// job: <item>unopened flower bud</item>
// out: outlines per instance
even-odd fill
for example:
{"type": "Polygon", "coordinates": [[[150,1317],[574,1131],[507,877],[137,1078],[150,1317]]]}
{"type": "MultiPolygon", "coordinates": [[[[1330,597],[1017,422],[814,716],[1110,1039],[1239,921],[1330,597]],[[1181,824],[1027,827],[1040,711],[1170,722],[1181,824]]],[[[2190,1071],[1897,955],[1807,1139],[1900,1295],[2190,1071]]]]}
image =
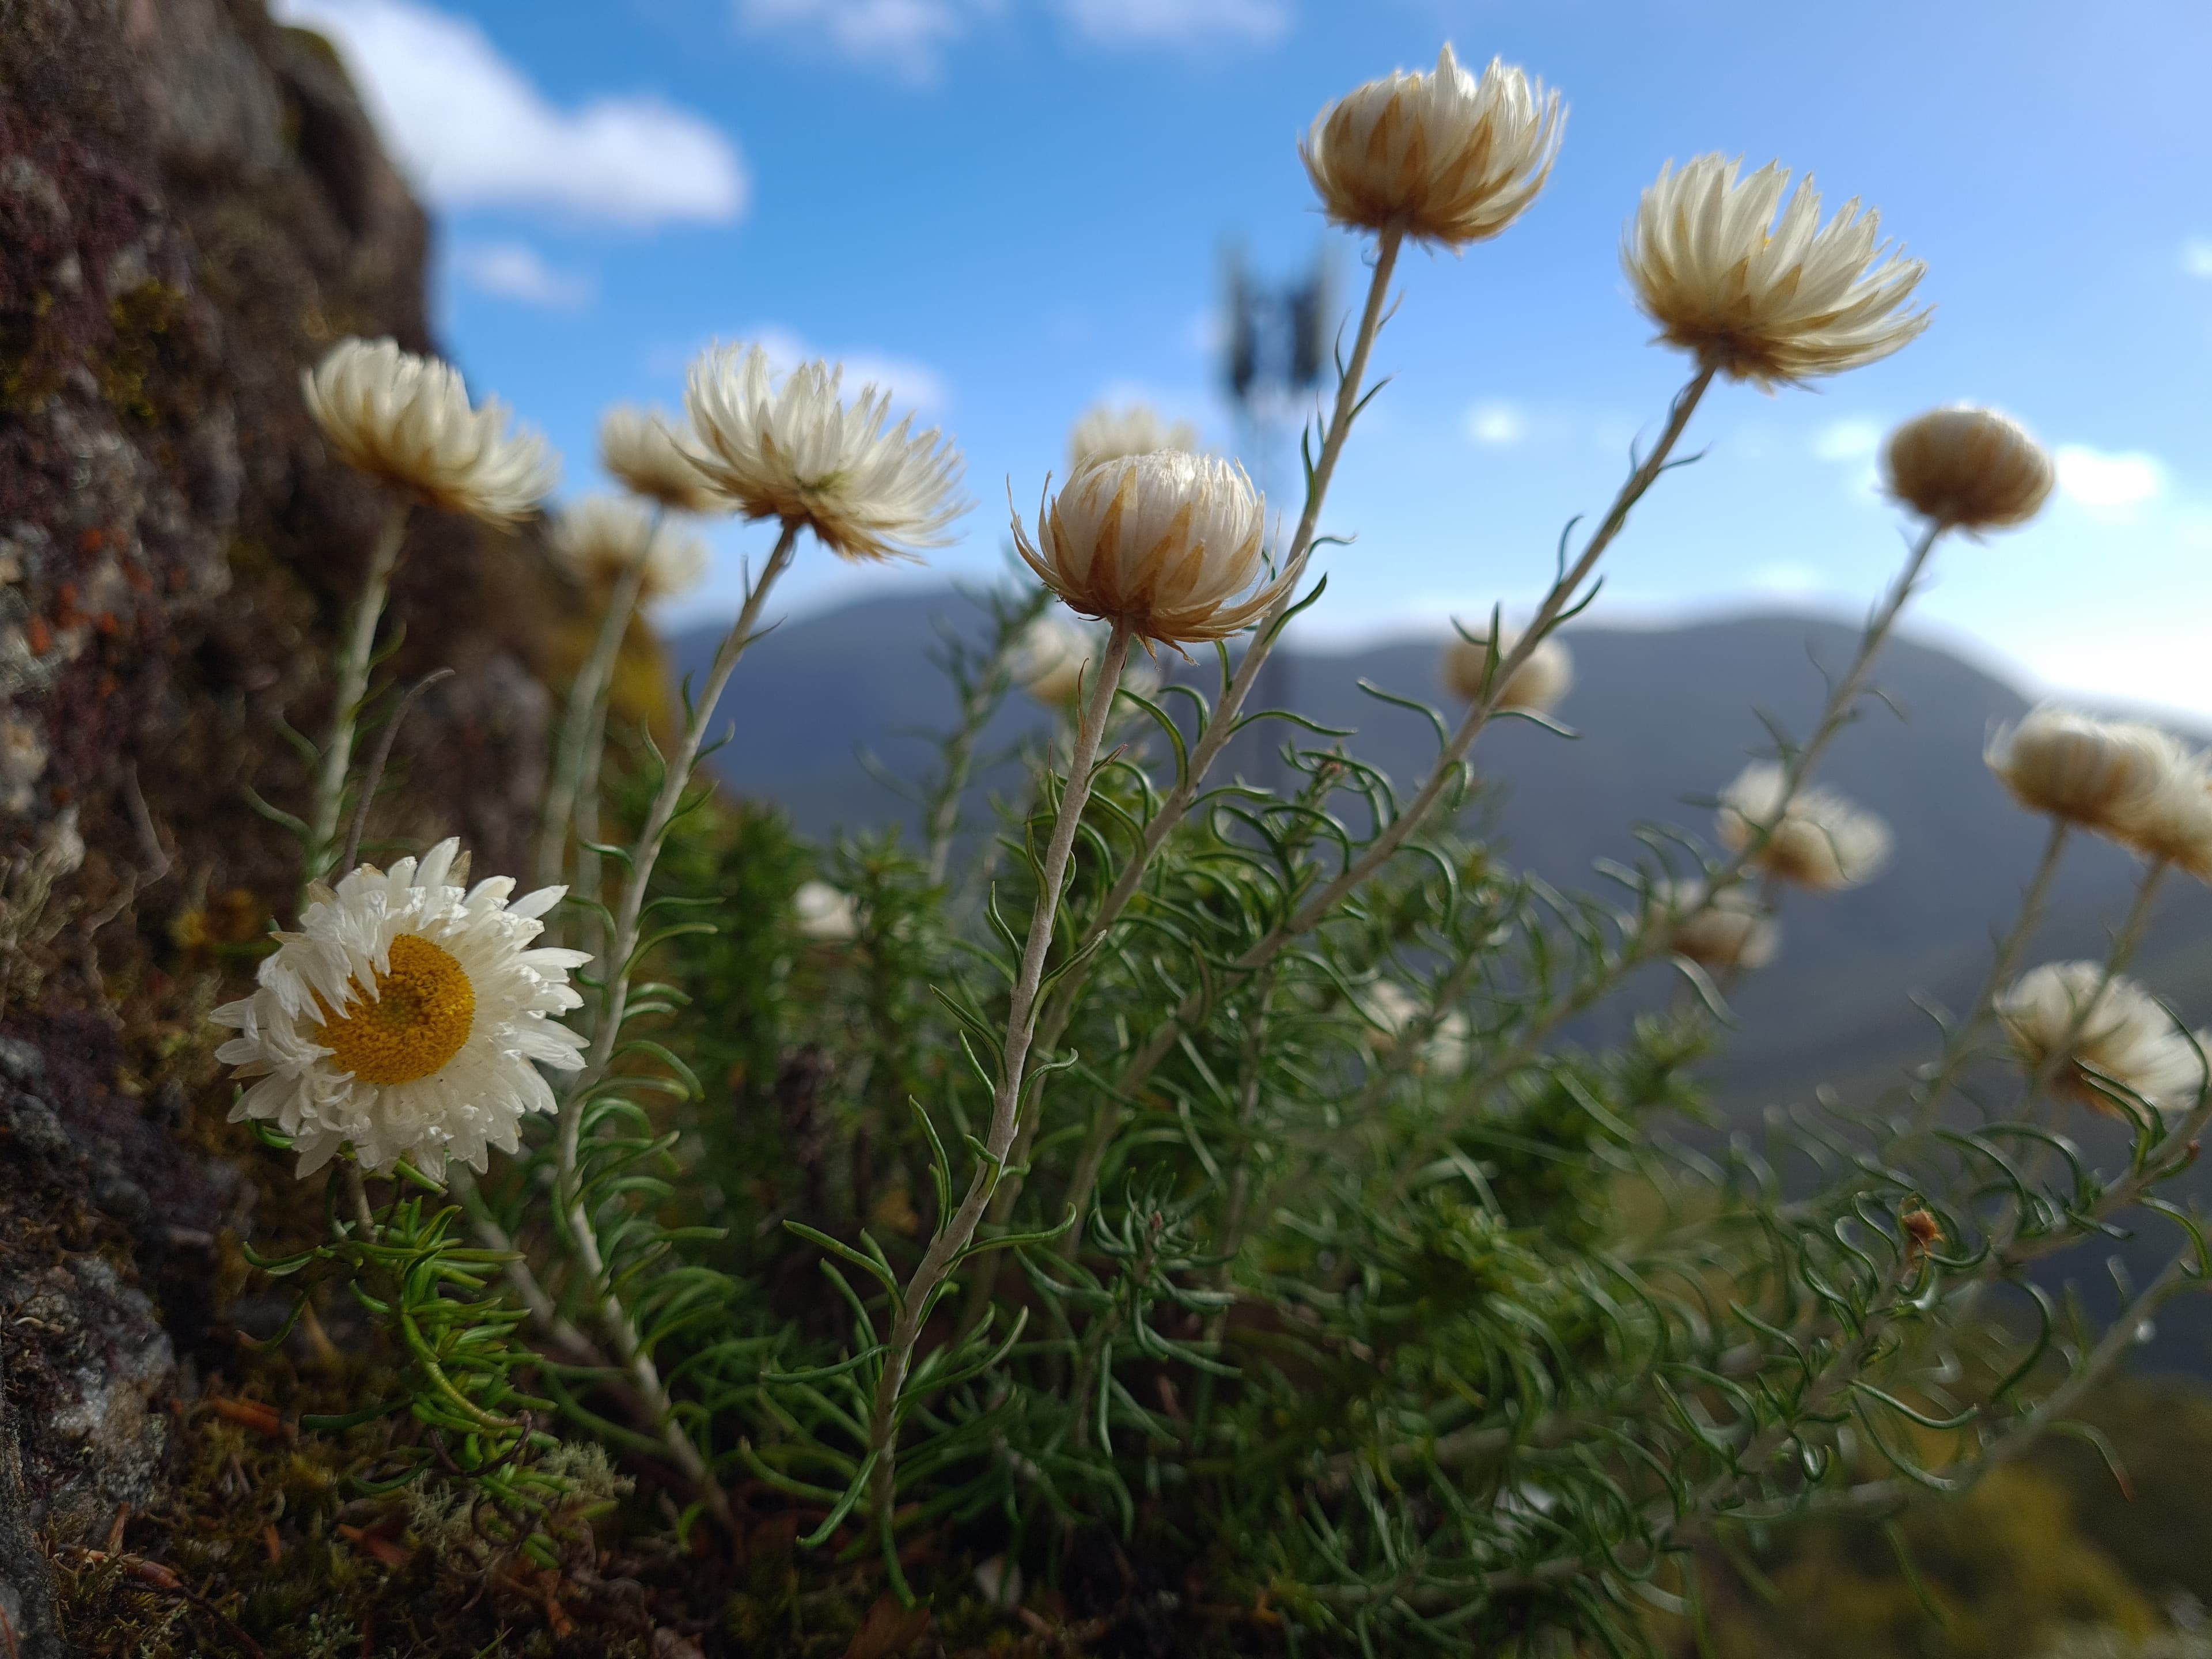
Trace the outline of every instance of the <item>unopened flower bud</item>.
{"type": "Polygon", "coordinates": [[[1320,113],[1301,148],[1302,157],[1330,218],[1348,227],[1379,230],[1395,225],[1415,239],[1458,247],[1498,234],[1530,204],[1543,187],[1559,149],[1565,120],[1559,96],[1516,68],[1494,59],[1479,80],[1462,69],[1446,44],[1432,73],[1399,72],[1363,85],[1320,113]]]}
{"type": "MultiPolygon", "coordinates": [[[[1549,714],[1563,699],[1573,684],[1572,658],[1566,647],[1554,637],[1545,637],[1505,680],[1496,705],[1499,709],[1549,714]]],[[[1471,703],[1481,696],[1492,665],[1489,639],[1456,635],[1447,646],[1443,667],[1446,685],[1460,700],[1471,703]]],[[[1517,629],[1502,629],[1496,647],[1498,663],[1518,645],[1521,636],[1517,629]]]]}
{"type": "Polygon", "coordinates": [[[1749,766],[1723,792],[1717,824],[1721,839],[1731,851],[1742,852],[1756,845],[1750,860],[1778,878],[1816,890],[1833,890],[1859,885],[1878,875],[1887,864],[1893,843],[1885,821],[1835,791],[1821,787],[1799,789],[1784,807],[1785,775],[1781,766],[1763,763],[1749,766]]]}
{"type": "Polygon", "coordinates": [[[1903,423],[1889,435],[1883,453],[1883,471],[1889,493],[1937,526],[1970,530],[2001,529],[2025,523],[2039,511],[2053,488],[2056,474],[2050,457],[2019,422],[1990,409],[1960,405],[1928,411],[1903,423]]]}
{"type": "Polygon", "coordinates": [[[1103,618],[1141,638],[1168,644],[1229,638],[1269,610],[1285,588],[1284,580],[1251,588],[1261,572],[1265,503],[1240,465],[1215,458],[1160,452],[1092,464],[1078,470],[1057,496],[1041,503],[1035,542],[1017,514],[1012,524],[1018,552],[1042,581],[1078,613],[1103,618]]]}
{"type": "Polygon", "coordinates": [[[2045,704],[2014,725],[1999,728],[1985,748],[1985,763],[2023,806],[2115,837],[2142,819],[2186,759],[2178,744],[2165,732],[2141,722],[2112,720],[2045,704]]]}

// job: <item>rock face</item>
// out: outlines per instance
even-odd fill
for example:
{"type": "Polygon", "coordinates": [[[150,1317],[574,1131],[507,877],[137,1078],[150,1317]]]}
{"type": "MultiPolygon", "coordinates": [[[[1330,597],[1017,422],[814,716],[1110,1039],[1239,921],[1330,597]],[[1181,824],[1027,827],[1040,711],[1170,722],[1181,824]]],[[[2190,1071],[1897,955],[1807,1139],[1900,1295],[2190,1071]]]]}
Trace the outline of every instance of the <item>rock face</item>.
{"type": "MultiPolygon", "coordinates": [[[[424,350],[426,219],[392,168],[327,45],[269,21],[260,0],[0,0],[0,1362],[21,1445],[0,1432],[0,1609],[15,1638],[39,1630],[39,1599],[11,1565],[9,1517],[72,1538],[152,1495],[180,1348],[209,1341],[221,1238],[241,1227],[248,1196],[236,1170],[207,1152],[222,1103],[200,1033],[219,981],[299,884],[297,849],[249,800],[301,807],[307,769],[282,733],[322,727],[330,641],[390,501],[326,452],[300,402],[300,372],[339,337],[388,335],[424,350]]],[[[394,761],[405,787],[372,834],[467,836],[480,871],[521,871],[549,707],[537,642],[556,635],[567,599],[533,543],[418,511],[393,601],[407,635],[394,672],[457,671],[417,703],[394,761]]]]}

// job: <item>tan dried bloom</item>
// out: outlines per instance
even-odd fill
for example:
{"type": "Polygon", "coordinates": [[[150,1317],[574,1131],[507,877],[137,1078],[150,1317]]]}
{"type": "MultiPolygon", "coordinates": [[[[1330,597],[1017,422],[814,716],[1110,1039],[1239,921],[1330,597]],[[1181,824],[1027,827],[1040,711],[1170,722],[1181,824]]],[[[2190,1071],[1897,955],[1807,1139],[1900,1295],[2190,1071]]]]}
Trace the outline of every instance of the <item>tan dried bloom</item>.
{"type": "Polygon", "coordinates": [[[1705,154],[1676,172],[1670,162],[1646,192],[1624,239],[1622,261],[1643,311],[1661,326],[1660,339],[1689,351],[1705,367],[1765,386],[1839,372],[1879,360],[1896,351],[1926,329],[1930,313],[1905,309],[1926,267],[1878,244],[1879,215],[1850,200],[1824,228],[1820,222],[1821,199],[1808,175],[1784,204],[1791,173],[1773,163],[1739,181],[1740,162],[1705,154]]]}
{"type": "Polygon", "coordinates": [[[579,580],[593,588],[609,589],[643,553],[646,562],[640,598],[648,600],[668,599],[696,586],[705,577],[709,562],[706,544],[681,522],[662,516],[656,528],[653,512],[635,498],[597,494],[564,507],[553,524],[549,539],[552,551],[579,580]]]}
{"type": "Polygon", "coordinates": [[[672,511],[702,514],[720,510],[726,505],[685,453],[683,441],[671,418],[661,411],[616,404],[606,411],[599,429],[601,457],[605,471],[631,492],[672,511]]]}
{"type": "Polygon", "coordinates": [[[1541,191],[1558,152],[1565,118],[1559,95],[1518,69],[1495,58],[1478,80],[1461,67],[1447,43],[1432,73],[1397,72],[1360,87],[1320,112],[1299,149],[1330,219],[1349,227],[1376,230],[1395,225],[1413,239],[1457,247],[1496,236],[1522,213],[1541,191]]]}
{"type": "Polygon", "coordinates": [[[1995,1010],[2024,1068],[2034,1073],[2063,1052],[2055,1083],[2060,1091],[2108,1115],[2122,1115],[2092,1073],[2117,1085],[2164,1115],[2179,1115],[2196,1107],[2206,1078],[2198,1050],[2207,1039],[2191,1037],[2144,988],[2123,975],[2107,978],[2103,963],[2078,961],[2045,964],[2029,971],[1998,997],[1995,1010]]]}
{"type": "Polygon", "coordinates": [[[1713,971],[1755,971],[1770,964],[1779,949],[1780,927],[1754,892],[1742,886],[1725,887],[1708,901],[1704,883],[1659,883],[1652,895],[1655,909],[1667,928],[1668,951],[1713,971]]]}
{"type": "Polygon", "coordinates": [[[392,340],[349,338],[334,346],[313,369],[302,373],[303,396],[310,413],[343,460],[360,471],[414,494],[430,505],[504,526],[532,514],[558,480],[559,466],[542,436],[528,430],[508,431],[509,413],[495,398],[473,409],[460,374],[442,361],[404,352],[392,340]]]}
{"type": "Polygon", "coordinates": [[[2018,422],[1993,410],[1962,404],[1928,411],[1899,425],[1887,439],[1882,459],[1886,485],[1890,494],[1936,526],[1974,531],[2009,527],[2025,523],[2040,510],[2055,484],[2055,469],[2049,455],[2018,422]]]}
{"type": "Polygon", "coordinates": [[[775,386],[767,356],[759,346],[710,349],[690,371],[686,402],[694,436],[685,451],[712,487],[747,519],[773,518],[809,528],[831,551],[854,560],[889,558],[946,544],[946,530],[969,506],[957,493],[963,461],[934,427],[914,434],[911,415],[887,430],[890,392],[866,385],[850,404],[842,400],[842,368],[818,360],[800,364],[775,386]]]}
{"type": "MultiPolygon", "coordinates": [[[[1079,703],[1093,665],[1103,659],[1104,641],[1097,629],[1058,612],[1038,617],[1017,642],[1009,664],[1013,678],[1038,702],[1051,708],[1071,709],[1079,703]]],[[[1118,689],[1141,696],[1151,696],[1158,689],[1161,680],[1156,667],[1143,660],[1126,665],[1118,689]]]]}
{"type": "Polygon", "coordinates": [[[2140,722],[2111,720],[2045,704],[2033,710],[2015,725],[1999,727],[1985,747],[1985,763],[2023,806],[2117,838],[2148,808],[2185,759],[2179,746],[2168,734],[2140,722]]]}
{"type": "Polygon", "coordinates": [[[1012,522],[1018,550],[1040,580],[1073,610],[1127,628],[1139,637],[1169,645],[1227,638],[1263,615],[1288,586],[1286,578],[1247,592],[1261,572],[1265,503],[1240,465],[1216,458],[1161,452],[1093,464],[1078,471],[1055,498],[1042,501],[1035,544],[1017,514],[1012,522]]]}
{"type": "Polygon", "coordinates": [[[1783,810],[1785,770],[1773,763],[1756,763],[1746,768],[1722,793],[1717,823],[1720,839],[1734,853],[1753,846],[1760,828],[1772,827],[1751,861],[1777,878],[1817,890],[1836,890],[1862,884],[1877,876],[1888,863],[1893,839],[1884,821],[1832,789],[1817,786],[1799,790],[1783,810]]]}
{"type": "Polygon", "coordinates": [[[1170,422],[1147,404],[1133,403],[1121,407],[1100,404],[1085,411],[1071,429],[1068,447],[1072,471],[1091,463],[1165,450],[1196,453],[1201,447],[1197,427],[1186,421],[1170,422]]]}
{"type": "MultiPolygon", "coordinates": [[[[1572,657],[1565,646],[1554,636],[1547,636],[1505,682],[1497,708],[1548,715],[1563,699],[1573,683],[1572,657]]],[[[1462,701],[1472,703],[1481,696],[1492,665],[1488,637],[1455,635],[1445,649],[1442,672],[1448,689],[1462,701]]],[[[1497,648],[1499,661],[1519,644],[1521,631],[1507,627],[1501,630],[1497,648]]]]}
{"type": "Polygon", "coordinates": [[[2124,812],[2111,831],[2118,842],[2146,857],[2168,861],[2200,880],[2212,882],[2212,770],[2204,754],[2176,754],[2159,787],[2138,805],[2124,812]]]}

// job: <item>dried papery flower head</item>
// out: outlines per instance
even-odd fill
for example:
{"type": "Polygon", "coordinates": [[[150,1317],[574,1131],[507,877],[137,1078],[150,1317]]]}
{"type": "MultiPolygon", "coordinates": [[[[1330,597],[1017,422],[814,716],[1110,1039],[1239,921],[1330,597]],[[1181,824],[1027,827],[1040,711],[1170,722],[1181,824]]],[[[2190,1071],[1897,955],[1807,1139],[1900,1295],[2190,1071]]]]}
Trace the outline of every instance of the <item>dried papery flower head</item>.
{"type": "MultiPolygon", "coordinates": [[[[1415,1020],[1426,1012],[1426,1006],[1415,995],[1395,981],[1382,980],[1362,988],[1358,996],[1358,1009],[1370,1024],[1369,1042],[1379,1051],[1387,1052],[1397,1048],[1415,1020]]],[[[1414,1058],[1420,1069],[1453,1073],[1463,1068],[1469,1051],[1470,1024],[1463,1010],[1449,1010],[1437,1018],[1414,1058]]]]}
{"type": "Polygon", "coordinates": [[[1135,403],[1120,407],[1100,403],[1086,411],[1071,428],[1068,447],[1072,471],[1096,462],[1166,450],[1197,453],[1201,446],[1197,427],[1187,421],[1169,421],[1147,404],[1135,403]]]}
{"type": "Polygon", "coordinates": [[[1901,423],[1887,438],[1883,451],[1883,474],[1889,494],[1936,525],[1974,532],[2023,525],[2040,510],[2053,488],[2056,475],[2051,458],[2018,422],[1993,410],[1963,404],[1929,411],[1901,423]]]}
{"type": "Polygon", "coordinates": [[[1461,67],[1447,43],[1432,73],[1400,71],[1363,85],[1322,112],[1299,148],[1310,178],[1332,221],[1374,231],[1395,225],[1415,239],[1457,247],[1498,235],[1526,210],[1542,189],[1558,152],[1565,118],[1559,95],[1516,67],[1494,59],[1479,79],[1461,67]]]}
{"type": "Polygon", "coordinates": [[[723,509],[726,505],[688,455],[676,424],[663,411],[617,404],[607,410],[600,424],[599,437],[602,462],[607,472],[633,493],[672,511],[703,514],[723,509]]]}
{"type": "Polygon", "coordinates": [[[2097,1079],[2108,1079],[2163,1115],[2179,1115],[2197,1106],[2206,1077],[2198,1050],[2208,1040],[2191,1037],[2143,988],[2124,975],[2107,976],[2103,963],[2078,961],[2045,964],[2029,971],[1998,996],[1995,1010],[2024,1068],[2035,1073],[2062,1053],[2055,1085],[2063,1092],[2106,1115],[2123,1115],[2097,1079]]]}
{"type": "Polygon", "coordinates": [[[1039,579],[1074,611],[1126,627],[1139,637],[1169,645],[1227,638],[1267,612],[1287,587],[1287,577],[1248,592],[1262,568],[1265,503],[1240,465],[1217,458],[1158,452],[1094,464],[1078,470],[1057,496],[1041,502],[1035,543],[1017,514],[1012,524],[1018,549],[1039,579]]]}
{"type": "Polygon", "coordinates": [[[866,385],[849,404],[842,398],[842,368],[817,360],[798,365],[775,385],[767,355],[758,347],[732,346],[709,350],[690,371],[686,403],[694,435],[685,450],[712,488],[748,519],[774,518],[809,528],[827,548],[849,559],[883,559],[946,544],[946,530],[969,505],[958,495],[961,455],[934,428],[914,434],[910,414],[889,429],[890,392],[866,385]]]}
{"type": "MultiPolygon", "coordinates": [[[[1550,714],[1571,687],[1573,679],[1572,654],[1554,635],[1540,641],[1525,661],[1506,678],[1497,708],[1541,714],[1550,714]]],[[[1480,696],[1492,663],[1488,636],[1456,635],[1446,647],[1442,667],[1448,689],[1463,702],[1472,702],[1480,696]]],[[[1499,662],[1520,643],[1521,631],[1510,628],[1501,629],[1497,647],[1499,662]]]]}
{"type": "Polygon", "coordinates": [[[2046,704],[2034,708],[2017,724],[1999,727],[1985,748],[1984,762],[2022,805],[2118,839],[2145,812],[2185,761],[2181,747],[2166,733],[2141,722],[2112,720],[2046,704]]]}
{"type": "Polygon", "coordinates": [[[1723,791],[1716,823],[1722,842],[1735,853],[1753,846],[1761,828],[1771,829],[1751,861],[1778,879],[1820,890],[1835,890],[1862,884],[1881,873],[1891,855],[1892,838],[1885,821],[1831,789],[1818,786],[1800,789],[1783,809],[1786,774],[1778,763],[1756,763],[1747,767],[1723,791]]]}
{"type": "Polygon", "coordinates": [[[1651,896],[1658,923],[1666,927],[1668,950],[1711,971],[1755,971],[1770,964],[1779,949],[1780,927],[1753,890],[1741,885],[1725,887],[1708,901],[1705,883],[1659,883],[1651,896]]]}
{"type": "Polygon", "coordinates": [[[459,373],[443,362],[404,352],[393,341],[348,338],[332,348],[302,379],[304,398],[312,416],[340,455],[356,469],[410,492],[433,506],[501,526],[532,514],[557,482],[559,467],[542,436],[526,430],[508,431],[509,414],[495,398],[473,408],[459,373]]]}
{"type": "Polygon", "coordinates": [[[270,1120],[293,1139],[304,1176],[349,1144],[364,1170],[386,1171],[403,1159],[434,1176],[452,1156],[482,1172],[490,1147],[515,1152],[523,1114],[553,1111],[556,1102],[537,1065],[576,1070],[585,1040],[555,1020],[580,1003],[568,971],[590,960],[586,952],[529,946],[565,889],[546,887],[510,904],[513,880],[495,876],[464,890],[465,856],[447,839],[421,859],[399,859],[388,873],[365,865],[312,895],[295,932],[277,934],[278,948],[260,963],[255,994],[214,1010],[213,1021],[240,1033],[218,1048],[217,1058],[254,1081],[231,1111],[231,1120],[270,1120]]]}
{"type": "MultiPolygon", "coordinates": [[[[1105,643],[1098,630],[1059,613],[1048,613],[1030,625],[1015,646],[1009,665],[1013,678],[1038,702],[1052,708],[1072,709],[1080,702],[1091,666],[1103,660],[1105,643]]],[[[1150,696],[1158,689],[1159,675],[1153,665],[1141,661],[1126,665],[1119,688],[1140,696],[1150,696]]]]}
{"type": "Polygon", "coordinates": [[[549,540],[554,554],[579,580],[592,588],[609,589],[643,552],[646,561],[641,597],[648,599],[667,599],[689,590],[704,578],[709,563],[706,544],[683,524],[664,516],[656,527],[653,512],[635,498],[602,495],[586,497],[563,507],[553,523],[549,540]]]}
{"type": "Polygon", "coordinates": [[[1692,353],[1703,366],[1765,386],[1841,372],[1892,355],[1925,329],[1930,313],[1905,308],[1926,268],[1878,244],[1879,215],[1850,201],[1825,228],[1820,222],[1821,201],[1808,175],[1784,204],[1791,173],[1774,163],[1739,181],[1740,162],[1705,154],[1676,171],[1670,162],[1646,192],[1623,241],[1622,261],[1643,311],[1661,326],[1660,339],[1692,353]]]}
{"type": "Polygon", "coordinates": [[[2212,882],[2212,765],[2204,753],[2176,753],[2160,784],[2142,804],[2124,814],[2112,830],[2115,839],[2145,857],[2170,862],[2200,880],[2212,882]]]}
{"type": "Polygon", "coordinates": [[[805,937],[823,942],[846,942],[856,938],[859,930],[857,908],[853,896],[825,881],[813,878],[801,884],[793,895],[793,905],[799,931],[805,937]]]}

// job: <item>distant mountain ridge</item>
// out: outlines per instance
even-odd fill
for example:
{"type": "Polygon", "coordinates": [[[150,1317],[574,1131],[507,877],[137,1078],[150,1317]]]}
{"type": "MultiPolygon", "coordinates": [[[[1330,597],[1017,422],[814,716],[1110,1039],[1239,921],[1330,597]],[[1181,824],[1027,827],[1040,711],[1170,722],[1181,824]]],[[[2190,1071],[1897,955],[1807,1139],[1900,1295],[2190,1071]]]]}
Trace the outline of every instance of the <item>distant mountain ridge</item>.
{"type": "MultiPolygon", "coordinates": [[[[1954,654],[1908,636],[1891,642],[1875,678],[1891,708],[1871,697],[1824,760],[1819,777],[1883,815],[1896,836],[1892,866],[1867,887],[1838,895],[1785,895],[1781,957],[1735,992],[1740,1029],[1711,1078],[1732,1121],[1749,1128],[1765,1107],[1806,1101],[1817,1085],[1869,1102],[1941,1042],[1918,998],[1960,1008],[1987,972],[1992,934],[2010,923],[2047,829],[2010,801],[1981,758],[1990,728],[2028,707],[2021,692],[1954,654]]],[[[1562,889],[1604,890],[1598,860],[1634,860],[1636,823],[1669,823],[1711,842],[1711,799],[1767,740],[1759,714],[1802,735],[1857,641],[1856,630],[1828,620],[1778,613],[1642,630],[1580,625],[1562,635],[1573,653],[1576,684],[1557,713],[1575,738],[1510,719],[1483,734],[1474,757],[1492,794],[1500,854],[1562,889]]],[[[915,824],[915,812],[860,762],[864,750],[895,776],[920,777],[933,758],[927,735],[951,724],[953,699],[928,657],[940,629],[972,634],[981,623],[975,601],[948,590],[857,603],[781,627],[754,645],[732,678],[723,705],[733,734],[714,763],[731,788],[781,805],[802,833],[827,842],[842,830],[915,824]]],[[[1438,641],[1401,639],[1338,652],[1279,652],[1255,703],[1291,708],[1328,726],[1357,728],[1346,746],[1404,789],[1425,774],[1436,743],[1425,719],[1362,692],[1358,683],[1442,705],[1438,641]]],[[[2100,955],[2138,872],[2118,848],[2077,836],[2029,962],[2100,955]]],[[[2176,879],[2133,970],[2194,1024],[2212,1024],[2212,894],[2176,879]]],[[[2158,1359],[2212,1370],[2212,1309],[2191,1304],[2162,1323],[2158,1359]]],[[[1007,755],[1048,728],[1048,716],[1017,692],[986,734],[984,750],[1007,755]]],[[[1267,778],[1280,726],[1224,757],[1224,769],[1267,778]]],[[[720,635],[701,629],[671,642],[678,673],[702,671],[720,635]]],[[[988,790],[1018,786],[1018,767],[986,768],[969,801],[971,819],[988,824],[988,790]]]]}

